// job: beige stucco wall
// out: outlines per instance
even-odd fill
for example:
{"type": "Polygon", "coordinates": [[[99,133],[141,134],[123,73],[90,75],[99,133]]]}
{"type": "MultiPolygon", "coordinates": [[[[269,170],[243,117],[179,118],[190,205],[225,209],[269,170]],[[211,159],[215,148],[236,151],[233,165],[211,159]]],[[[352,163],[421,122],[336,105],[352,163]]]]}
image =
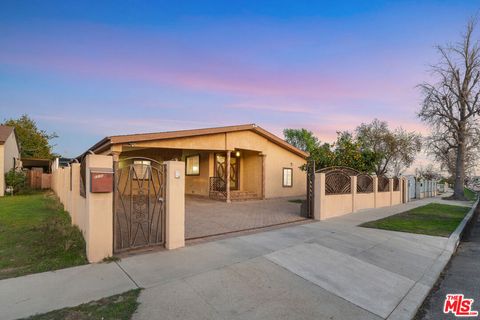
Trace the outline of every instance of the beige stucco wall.
{"type": "Polygon", "coordinates": [[[186,162],[186,157],[192,155],[200,155],[200,175],[191,175],[189,176],[185,175],[185,193],[187,194],[207,196],[209,195],[209,187],[210,167],[209,163],[211,156],[210,157],[211,152],[188,150],[184,150],[182,157],[182,161],[186,162]]]}
{"type": "Polygon", "coordinates": [[[222,134],[216,134],[200,136],[192,137],[170,139],[141,142],[136,142],[133,147],[160,148],[180,149],[199,150],[217,150],[221,151],[226,149],[225,138],[225,134],[221,133],[222,134]]]}
{"type": "MultiPolygon", "coordinates": [[[[86,197],[80,196],[79,188],[80,184],[80,164],[72,164],[70,168],[54,168],[52,174],[52,187],[62,203],[65,209],[69,211],[73,224],[77,225],[84,235],[86,245],[87,257],[90,262],[99,262],[113,254],[113,192],[101,193],[90,193],[90,172],[92,168],[101,169],[113,169],[113,157],[104,155],[86,155],[86,197]],[[72,187],[70,190],[70,169],[72,173],[72,187]]],[[[184,232],[185,210],[184,196],[185,180],[184,163],[180,161],[167,161],[166,188],[166,245],[167,249],[172,249],[184,246],[184,232]]]]}
{"type": "Polygon", "coordinates": [[[165,246],[168,250],[180,248],[185,246],[185,180],[184,182],[185,174],[185,166],[184,162],[178,161],[167,161],[166,163],[166,225],[165,229],[166,233],[165,246]]]}
{"type": "Polygon", "coordinates": [[[107,257],[113,255],[113,193],[90,193],[90,168],[98,168],[113,169],[113,161],[111,156],[97,155],[87,155],[86,162],[86,198],[80,196],[79,189],[80,181],[79,168],[79,164],[72,164],[72,190],[70,190],[70,168],[62,168],[54,169],[52,173],[52,187],[63,205],[65,210],[69,212],[73,224],[77,225],[82,232],[86,243],[86,247],[87,257],[90,262],[98,262],[107,257]]]}
{"type": "Polygon", "coordinates": [[[322,217],[322,220],[343,215],[349,213],[353,212],[352,205],[352,194],[341,194],[339,195],[330,195],[326,196],[325,205],[325,213],[322,217]]]}
{"type": "Polygon", "coordinates": [[[390,192],[386,191],[388,192],[379,192],[377,193],[376,206],[378,208],[388,206],[390,206],[390,192]]]}
{"type": "Polygon", "coordinates": [[[372,193],[357,193],[355,201],[355,206],[356,210],[360,210],[370,208],[374,208],[375,204],[375,199],[373,191],[372,193]]]}
{"type": "Polygon", "coordinates": [[[258,152],[246,151],[242,151],[241,159],[240,178],[240,189],[242,190],[256,193],[258,197],[262,197],[262,158],[258,152]]]}
{"type": "Polygon", "coordinates": [[[374,192],[368,193],[356,193],[357,177],[351,176],[351,190],[354,192],[347,194],[325,194],[325,173],[315,173],[314,215],[314,219],[318,220],[322,220],[347,214],[363,209],[384,207],[388,206],[397,205],[403,203],[402,195],[404,190],[402,186],[403,180],[400,180],[400,191],[393,191],[393,179],[390,178],[389,191],[385,192],[377,192],[378,181],[377,177],[373,177],[373,182],[374,192]]]}
{"type": "Polygon", "coordinates": [[[4,144],[0,144],[0,196],[4,196],[6,184],[5,186],[5,174],[9,171],[14,168],[15,163],[14,158],[19,160],[19,152],[16,140],[15,134],[13,132],[7,139],[4,144]]]}
{"type": "Polygon", "coordinates": [[[260,152],[265,155],[265,197],[269,198],[293,196],[305,196],[306,192],[306,173],[299,168],[306,163],[306,160],[299,156],[285,149],[263,137],[251,131],[230,132],[227,137],[227,147],[232,150],[236,148],[240,149],[253,150],[260,152]],[[283,168],[293,168],[293,187],[282,187],[283,168]]]}
{"type": "Polygon", "coordinates": [[[392,205],[396,205],[402,203],[401,192],[399,191],[393,191],[392,194],[392,205]]]}
{"type": "Polygon", "coordinates": [[[89,261],[94,262],[99,262],[104,258],[113,255],[113,192],[105,193],[94,193],[90,192],[90,172],[91,168],[113,169],[113,159],[111,156],[95,155],[88,155],[86,161],[87,170],[86,181],[86,198],[87,226],[86,239],[87,245],[86,250],[89,261]]]}

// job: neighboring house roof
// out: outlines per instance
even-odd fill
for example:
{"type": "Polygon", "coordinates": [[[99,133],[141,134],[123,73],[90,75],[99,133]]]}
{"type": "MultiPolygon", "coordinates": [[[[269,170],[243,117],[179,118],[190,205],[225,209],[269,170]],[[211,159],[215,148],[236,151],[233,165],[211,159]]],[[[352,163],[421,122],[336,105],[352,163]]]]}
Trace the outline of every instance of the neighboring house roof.
{"type": "Polygon", "coordinates": [[[260,127],[255,124],[247,124],[241,125],[219,127],[199,129],[162,132],[137,134],[111,136],[104,138],[89,149],[95,153],[104,151],[112,145],[139,142],[190,137],[223,133],[243,131],[252,131],[262,136],[272,142],[304,158],[307,158],[309,154],[291,145],[282,139],[260,127]]]}
{"type": "Polygon", "coordinates": [[[13,127],[0,125],[0,144],[4,144],[6,141],[14,131],[14,129],[13,127]]]}
{"type": "Polygon", "coordinates": [[[51,160],[50,159],[40,158],[23,158],[19,159],[22,161],[24,167],[33,167],[40,166],[38,167],[45,166],[50,166],[51,162],[51,160]]]}
{"type": "Polygon", "coordinates": [[[70,158],[60,157],[59,160],[59,166],[61,167],[65,167],[74,160],[74,158],[70,158]]]}

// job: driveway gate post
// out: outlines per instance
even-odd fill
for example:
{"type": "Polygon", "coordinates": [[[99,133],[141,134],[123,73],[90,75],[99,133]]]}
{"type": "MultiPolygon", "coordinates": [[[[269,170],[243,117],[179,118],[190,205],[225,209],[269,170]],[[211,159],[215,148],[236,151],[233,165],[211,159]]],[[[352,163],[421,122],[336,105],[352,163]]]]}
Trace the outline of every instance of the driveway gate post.
{"type": "Polygon", "coordinates": [[[87,257],[90,262],[98,262],[107,257],[112,256],[113,252],[113,180],[111,187],[108,191],[96,192],[92,192],[92,172],[103,172],[95,176],[101,178],[102,173],[113,175],[113,156],[97,155],[90,154],[86,156],[86,229],[85,234],[87,257]]]}
{"type": "Polygon", "coordinates": [[[166,187],[166,224],[165,229],[166,233],[165,246],[168,250],[179,248],[185,246],[185,171],[185,163],[180,161],[166,161],[166,187]]]}

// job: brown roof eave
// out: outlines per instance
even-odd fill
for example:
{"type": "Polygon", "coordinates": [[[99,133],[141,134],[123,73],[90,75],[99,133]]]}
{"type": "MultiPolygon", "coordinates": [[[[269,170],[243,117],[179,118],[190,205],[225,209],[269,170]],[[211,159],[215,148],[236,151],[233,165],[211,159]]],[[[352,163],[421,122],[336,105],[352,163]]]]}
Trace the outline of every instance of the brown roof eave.
{"type": "Polygon", "coordinates": [[[140,134],[122,135],[106,137],[98,142],[76,159],[81,159],[90,150],[95,153],[99,153],[105,151],[113,145],[129,143],[142,142],[158,140],[164,140],[197,136],[208,135],[223,133],[242,131],[253,131],[274,143],[305,159],[310,155],[310,154],[291,145],[282,139],[262,128],[254,124],[247,124],[245,125],[240,125],[212,128],[187,130],[164,132],[140,134]]]}
{"type": "Polygon", "coordinates": [[[75,158],[76,159],[79,161],[81,161],[84,156],[90,151],[94,152],[92,153],[97,153],[102,152],[109,148],[111,145],[110,137],[106,137],[104,138],[91,147],[86,151],[75,158]]]}
{"type": "Polygon", "coordinates": [[[140,142],[151,141],[160,139],[164,140],[169,139],[197,136],[215,134],[238,131],[249,130],[253,129],[256,126],[253,124],[249,124],[245,125],[239,125],[222,127],[198,129],[186,130],[172,131],[152,133],[141,134],[123,135],[113,136],[109,137],[112,144],[120,144],[134,142],[140,142]]]}
{"type": "Polygon", "coordinates": [[[309,153],[299,149],[273,134],[262,128],[257,126],[256,126],[252,129],[255,131],[259,134],[263,136],[272,142],[275,143],[280,146],[283,147],[305,159],[309,157],[309,153]]]}

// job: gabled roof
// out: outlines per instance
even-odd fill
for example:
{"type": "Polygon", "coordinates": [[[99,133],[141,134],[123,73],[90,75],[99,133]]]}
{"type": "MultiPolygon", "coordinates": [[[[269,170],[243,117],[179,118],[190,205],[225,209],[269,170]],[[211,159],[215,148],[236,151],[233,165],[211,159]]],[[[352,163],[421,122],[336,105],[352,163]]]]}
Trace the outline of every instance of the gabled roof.
{"type": "Polygon", "coordinates": [[[5,143],[5,142],[14,131],[14,128],[9,126],[0,125],[0,145],[5,143]]]}
{"type": "Polygon", "coordinates": [[[181,138],[215,134],[242,131],[253,131],[274,143],[304,158],[307,158],[309,154],[291,145],[282,139],[255,124],[246,124],[244,125],[240,125],[219,127],[199,129],[161,132],[123,135],[110,136],[103,139],[90,148],[88,149],[96,153],[104,151],[112,145],[130,143],[159,140],[181,138]]]}

